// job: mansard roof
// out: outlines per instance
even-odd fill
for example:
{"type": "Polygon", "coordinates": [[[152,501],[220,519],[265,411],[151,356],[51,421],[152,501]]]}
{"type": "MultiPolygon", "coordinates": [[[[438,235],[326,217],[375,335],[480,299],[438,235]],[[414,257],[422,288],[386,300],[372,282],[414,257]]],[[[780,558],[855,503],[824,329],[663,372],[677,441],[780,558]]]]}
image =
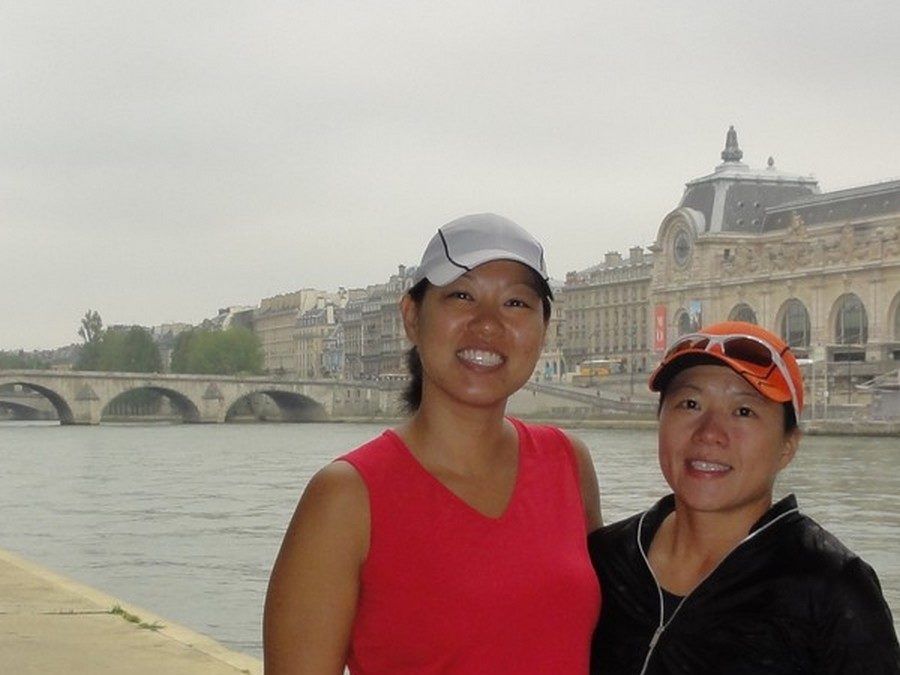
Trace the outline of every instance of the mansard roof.
{"type": "Polygon", "coordinates": [[[763,231],[767,232],[787,228],[792,224],[795,216],[799,216],[807,227],[844,221],[845,222],[863,219],[870,220],[880,217],[900,214],[900,180],[889,181],[823,193],[783,203],[767,210],[763,225],[763,231]]]}
{"type": "Polygon", "coordinates": [[[735,130],[731,126],[726,136],[726,146],[722,153],[723,162],[710,174],[688,182],[679,207],[693,209],[703,215],[706,233],[734,232],[739,233],[761,233],[766,213],[771,207],[818,194],[819,190],[816,178],[792,174],[775,169],[774,159],[770,158],[766,169],[753,169],[741,161],[743,154],[739,147],[735,130]]]}

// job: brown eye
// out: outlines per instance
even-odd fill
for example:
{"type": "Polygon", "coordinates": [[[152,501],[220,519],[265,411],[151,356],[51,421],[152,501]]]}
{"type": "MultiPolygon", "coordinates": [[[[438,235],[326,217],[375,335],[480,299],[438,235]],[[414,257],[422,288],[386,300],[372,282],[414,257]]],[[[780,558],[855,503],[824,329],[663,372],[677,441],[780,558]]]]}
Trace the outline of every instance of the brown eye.
{"type": "Polygon", "coordinates": [[[674,403],[677,408],[678,407],[690,410],[698,409],[698,403],[696,400],[689,398],[685,398],[674,403]]]}

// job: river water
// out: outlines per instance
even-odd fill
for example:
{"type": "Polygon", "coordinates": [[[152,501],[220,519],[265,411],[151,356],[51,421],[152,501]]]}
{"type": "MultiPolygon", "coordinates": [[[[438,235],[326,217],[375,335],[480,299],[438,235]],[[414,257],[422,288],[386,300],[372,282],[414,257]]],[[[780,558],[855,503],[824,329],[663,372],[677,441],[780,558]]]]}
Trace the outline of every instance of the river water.
{"type": "MultiPolygon", "coordinates": [[[[306,482],[319,466],[381,432],[380,424],[106,425],[94,427],[62,427],[55,423],[0,422],[0,547],[214,638],[233,649],[261,657],[261,614],[267,578],[285,527],[306,482]]],[[[900,449],[897,438],[806,437],[793,464],[782,474],[775,497],[796,491],[802,509],[836,534],[877,570],[896,621],[900,612],[900,449]]],[[[655,430],[571,429],[590,446],[600,479],[605,522],[611,522],[645,508],[666,491],[657,467],[655,430]]]]}

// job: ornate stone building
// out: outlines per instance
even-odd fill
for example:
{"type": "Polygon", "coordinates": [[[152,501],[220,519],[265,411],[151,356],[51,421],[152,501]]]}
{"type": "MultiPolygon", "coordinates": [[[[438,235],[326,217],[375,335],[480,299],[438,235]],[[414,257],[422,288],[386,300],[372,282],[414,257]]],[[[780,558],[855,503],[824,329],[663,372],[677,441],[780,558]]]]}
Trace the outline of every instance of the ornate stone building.
{"type": "Polygon", "coordinates": [[[680,204],[663,218],[649,256],[634,247],[627,261],[613,252],[599,265],[567,276],[565,288],[565,352],[570,371],[587,356],[617,357],[641,370],[653,367],[666,346],[677,337],[709,323],[730,319],[748,320],[778,332],[809,363],[808,384],[819,389],[820,398],[829,389],[851,391],[852,385],[897,369],[900,358],[900,180],[823,193],[814,178],[779,171],[771,157],[764,169],[753,169],[744,163],[734,128],[728,130],[721,162],[711,174],[687,182],[680,204]]]}
{"type": "Polygon", "coordinates": [[[655,328],[654,348],[660,350],[675,337],[694,329],[695,325],[730,319],[746,319],[778,332],[801,355],[816,361],[856,361],[870,364],[858,374],[885,372],[900,354],[900,180],[820,194],[815,179],[778,172],[771,157],[765,170],[752,170],[742,162],[735,132],[730,129],[722,161],[713,174],[688,182],[680,205],[663,219],[654,247],[655,261],[651,290],[655,328]]]}

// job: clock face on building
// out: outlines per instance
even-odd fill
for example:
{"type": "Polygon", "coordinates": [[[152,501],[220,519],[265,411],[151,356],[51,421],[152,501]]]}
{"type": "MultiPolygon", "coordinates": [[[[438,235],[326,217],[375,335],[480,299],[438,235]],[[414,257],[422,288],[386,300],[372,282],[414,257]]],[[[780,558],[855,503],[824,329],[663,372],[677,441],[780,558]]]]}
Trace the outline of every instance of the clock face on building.
{"type": "Polygon", "coordinates": [[[679,229],[676,234],[674,240],[673,251],[675,262],[680,266],[684,266],[690,258],[692,245],[690,234],[685,229],[679,229]]]}

